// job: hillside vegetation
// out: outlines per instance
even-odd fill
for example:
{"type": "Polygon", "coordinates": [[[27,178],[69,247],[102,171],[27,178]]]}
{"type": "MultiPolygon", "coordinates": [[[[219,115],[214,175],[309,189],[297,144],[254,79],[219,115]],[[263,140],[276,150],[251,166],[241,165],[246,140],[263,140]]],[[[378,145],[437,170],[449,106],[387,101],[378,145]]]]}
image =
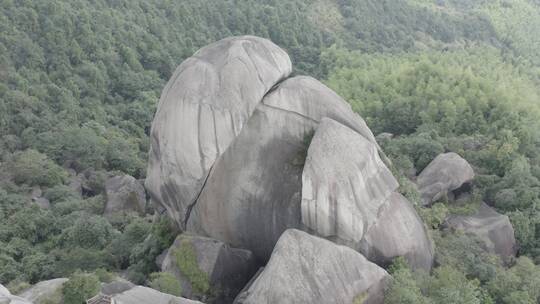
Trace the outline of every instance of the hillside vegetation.
{"type": "Polygon", "coordinates": [[[390,132],[395,138],[379,142],[401,176],[402,192],[415,203],[419,197],[405,176],[412,171],[420,172],[436,155],[445,151],[458,152],[475,167],[474,197],[461,207],[449,206],[442,202],[430,209],[419,209],[437,246],[437,266],[432,274],[412,273],[401,259],[390,268],[396,280],[388,292],[387,303],[537,303],[540,297],[540,137],[540,3],[536,0],[251,0],[199,1],[145,0],[79,0],[23,1],[7,0],[0,3],[0,217],[0,284],[15,286],[86,272],[125,272],[135,283],[150,284],[156,256],[169,246],[175,236],[170,223],[140,216],[110,219],[103,217],[105,198],[103,184],[109,175],[128,174],[140,179],[145,177],[150,125],[162,89],[178,64],[203,46],[227,36],[248,34],[269,38],[289,52],[297,73],[318,77],[347,100],[375,133],[390,132]],[[498,259],[485,253],[476,240],[466,235],[440,233],[437,228],[446,214],[472,212],[483,200],[511,218],[519,245],[519,257],[506,269],[498,259]],[[91,172],[93,191],[76,194],[69,185],[73,172],[91,172]],[[52,206],[45,210],[32,202],[31,192],[38,186],[52,206]]]}

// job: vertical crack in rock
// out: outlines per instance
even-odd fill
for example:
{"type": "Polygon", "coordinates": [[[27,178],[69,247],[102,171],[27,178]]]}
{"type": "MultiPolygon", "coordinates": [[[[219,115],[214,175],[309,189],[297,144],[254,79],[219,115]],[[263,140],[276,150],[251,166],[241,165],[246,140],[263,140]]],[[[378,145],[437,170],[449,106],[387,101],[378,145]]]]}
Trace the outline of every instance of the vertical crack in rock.
{"type": "Polygon", "coordinates": [[[206,177],[200,190],[197,194],[196,198],[195,199],[192,203],[187,206],[186,211],[182,225],[181,230],[185,231],[193,208],[197,203],[200,196],[203,191],[208,180],[211,175],[214,166],[212,165],[210,168],[209,173],[206,177]]]}

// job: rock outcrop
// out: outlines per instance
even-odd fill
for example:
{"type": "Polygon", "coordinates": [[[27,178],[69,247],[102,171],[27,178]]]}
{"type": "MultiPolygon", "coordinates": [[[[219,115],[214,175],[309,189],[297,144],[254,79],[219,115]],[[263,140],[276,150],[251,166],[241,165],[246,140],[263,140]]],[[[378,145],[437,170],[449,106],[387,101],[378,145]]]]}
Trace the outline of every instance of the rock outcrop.
{"type": "Polygon", "coordinates": [[[45,300],[52,298],[60,293],[61,293],[61,289],[64,283],[68,281],[68,278],[56,278],[58,279],[53,279],[45,281],[42,281],[36,284],[22,292],[19,296],[28,300],[35,303],[40,303],[45,300]]]}
{"type": "Polygon", "coordinates": [[[257,266],[251,252],[247,250],[232,248],[220,241],[204,237],[183,234],[178,236],[171,247],[164,253],[164,257],[160,265],[161,271],[172,273],[182,284],[182,296],[192,299],[199,299],[207,301],[209,291],[212,290],[212,303],[231,303],[236,296],[257,270],[257,266]],[[194,286],[192,269],[195,269],[205,281],[210,290],[200,290],[200,286],[194,286]]]}
{"type": "Polygon", "coordinates": [[[3,304],[32,304],[32,302],[26,300],[26,299],[11,294],[7,288],[0,284],[0,303],[3,304]]]}
{"type": "Polygon", "coordinates": [[[371,261],[385,267],[389,265],[393,259],[399,256],[405,257],[411,267],[415,269],[419,269],[430,270],[432,266],[434,257],[434,249],[423,222],[412,205],[404,196],[395,191],[389,198],[388,203],[383,206],[379,211],[379,217],[375,223],[369,228],[360,244],[359,250],[371,261]]]}
{"type": "Polygon", "coordinates": [[[433,250],[422,221],[408,200],[397,192],[398,184],[390,171],[380,159],[376,145],[351,129],[333,120],[324,118],[318,127],[309,148],[302,176],[302,223],[317,234],[358,250],[371,260],[381,265],[388,265],[396,256],[405,256],[414,268],[430,269],[433,258],[433,250]]]}
{"type": "Polygon", "coordinates": [[[224,39],[201,49],[181,64],[177,69],[163,91],[151,129],[151,146],[146,186],[154,200],[163,205],[180,226],[185,226],[190,209],[196,200],[214,163],[240,133],[264,95],[277,83],[289,75],[292,70],[291,62],[286,52],[268,40],[251,36],[244,36],[224,39]]]}
{"type": "Polygon", "coordinates": [[[327,304],[332,303],[358,303],[375,304],[382,303],[384,287],[389,276],[385,270],[367,260],[359,253],[345,246],[341,246],[298,230],[292,229],[285,231],[277,243],[268,264],[246,293],[246,297],[242,304],[284,303],[282,304],[295,303],[327,304]]]}
{"type": "Polygon", "coordinates": [[[456,230],[460,230],[464,232],[473,234],[479,238],[484,244],[484,249],[491,253],[499,255],[503,261],[508,261],[510,257],[515,256],[517,247],[513,228],[508,217],[499,213],[484,203],[482,203],[477,211],[474,215],[468,216],[452,215],[445,222],[445,226],[456,230]]]}
{"type": "Polygon", "coordinates": [[[143,185],[133,177],[128,175],[124,175],[122,176],[115,176],[108,179],[105,183],[106,202],[104,214],[108,216],[119,213],[123,213],[136,212],[142,214],[145,212],[146,202],[146,194],[143,185]]]}
{"type": "Polygon", "coordinates": [[[136,286],[117,294],[109,295],[114,301],[115,304],[139,304],[143,303],[158,304],[203,304],[200,302],[191,300],[163,293],[153,289],[147,287],[141,286],[136,286]]]}
{"type": "Polygon", "coordinates": [[[474,171],[467,161],[457,154],[452,152],[438,155],[420,174],[417,179],[417,182],[422,199],[424,205],[429,205],[446,195],[450,192],[459,188],[465,184],[471,182],[474,177],[474,171]]]}
{"type": "Polygon", "coordinates": [[[329,117],[351,128],[375,144],[373,135],[362,119],[354,113],[346,102],[326,86],[311,77],[300,76],[288,79],[279,84],[274,90],[267,94],[255,111],[241,133],[215,164],[188,221],[188,230],[222,240],[234,246],[251,250],[261,260],[267,260],[278,238],[287,228],[302,228],[300,206],[301,202],[302,170],[310,140],[321,119],[329,117]]]}
{"type": "Polygon", "coordinates": [[[190,246],[195,266],[207,276],[212,285],[232,284],[231,294],[238,292],[255,270],[253,258],[225,245],[250,250],[259,264],[270,263],[244,294],[247,303],[349,303],[365,299],[370,303],[380,303],[386,274],[383,269],[367,260],[386,266],[396,256],[404,256],[416,268],[430,269],[433,256],[433,250],[422,222],[409,202],[397,193],[398,183],[386,166],[380,149],[372,133],[362,118],[353,112],[349,104],[322,83],[310,77],[300,76],[289,78],[291,63],[285,52],[267,40],[245,36],[225,39],[204,48],[180,65],[164,90],[152,125],[150,157],[146,185],[157,210],[165,210],[181,230],[213,239],[182,235],[160,261],[162,269],[174,273],[181,281],[187,296],[193,296],[192,289],[173,253],[190,246]],[[229,277],[231,273],[241,274],[242,284],[229,277]]]}

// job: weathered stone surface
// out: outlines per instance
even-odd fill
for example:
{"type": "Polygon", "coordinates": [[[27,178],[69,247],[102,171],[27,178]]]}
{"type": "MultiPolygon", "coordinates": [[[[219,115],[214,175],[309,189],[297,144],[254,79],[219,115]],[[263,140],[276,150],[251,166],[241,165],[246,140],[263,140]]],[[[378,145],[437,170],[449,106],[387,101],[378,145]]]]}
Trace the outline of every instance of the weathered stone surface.
{"type": "Polygon", "coordinates": [[[316,131],[308,151],[302,177],[302,223],[316,234],[361,251],[369,260],[385,266],[398,256],[405,256],[414,268],[430,269],[433,257],[432,247],[423,224],[410,202],[396,191],[398,184],[390,171],[380,159],[377,148],[374,144],[349,128],[331,119],[323,119],[316,131]]]}
{"type": "Polygon", "coordinates": [[[429,205],[445,195],[450,191],[456,190],[466,183],[470,182],[474,177],[474,173],[472,168],[467,161],[457,154],[452,152],[438,155],[419,175],[417,181],[424,205],[429,205]]]}
{"type": "Polygon", "coordinates": [[[382,207],[379,211],[379,216],[376,222],[369,228],[360,244],[359,250],[371,261],[385,267],[389,265],[395,257],[401,256],[405,257],[411,267],[415,269],[419,269],[430,270],[432,266],[434,257],[434,249],[423,222],[410,202],[398,192],[394,192],[389,198],[389,202],[382,207]]]}
{"type": "Polygon", "coordinates": [[[385,204],[390,196],[397,188],[398,184],[390,171],[380,159],[376,146],[371,142],[351,129],[331,119],[323,119],[316,131],[309,147],[307,156],[302,176],[302,223],[323,237],[335,237],[346,242],[359,243],[369,228],[377,221],[379,209],[385,204]]]}
{"type": "Polygon", "coordinates": [[[468,216],[452,215],[445,221],[445,226],[476,235],[484,244],[487,251],[500,256],[505,262],[510,257],[515,256],[517,247],[513,228],[508,216],[500,214],[484,203],[482,203],[475,215],[468,216]]]}
{"type": "Polygon", "coordinates": [[[140,304],[144,303],[155,304],[202,304],[201,302],[191,300],[163,293],[153,289],[147,287],[139,286],[135,286],[135,287],[114,295],[112,297],[116,304],[140,304]]]}
{"type": "Polygon", "coordinates": [[[63,285],[69,279],[65,278],[56,278],[58,279],[53,279],[45,281],[42,281],[34,285],[28,289],[22,292],[19,296],[33,302],[39,303],[44,300],[53,297],[56,293],[61,293],[61,289],[63,285]]]}
{"type": "Polygon", "coordinates": [[[389,276],[383,269],[367,260],[359,253],[345,246],[341,246],[298,230],[292,229],[285,231],[277,243],[268,264],[249,289],[243,303],[248,304],[280,303],[284,304],[293,303],[327,304],[332,303],[353,303],[356,299],[359,303],[374,304],[382,303],[384,287],[389,276]]]}
{"type": "Polygon", "coordinates": [[[215,161],[229,146],[233,140],[241,131],[249,118],[263,97],[275,84],[289,75],[293,69],[287,53],[268,40],[251,36],[242,36],[224,39],[201,49],[179,66],[163,91],[153,123],[151,133],[151,146],[146,186],[154,200],[163,205],[171,216],[179,225],[184,226],[191,207],[198,195],[215,161]]]}
{"type": "Polygon", "coordinates": [[[7,288],[0,284],[0,304],[31,304],[33,303],[25,299],[11,294],[7,288]]]}
{"type": "Polygon", "coordinates": [[[325,117],[329,117],[346,125],[374,142],[373,135],[362,119],[352,111],[349,105],[326,86],[311,77],[295,77],[286,80],[266,96],[235,141],[216,163],[194,208],[188,223],[188,230],[219,239],[236,247],[250,249],[262,262],[268,259],[276,241],[287,228],[302,228],[300,211],[302,170],[310,139],[320,120],[325,117]]]}
{"type": "Polygon", "coordinates": [[[101,293],[105,295],[113,295],[118,294],[131,289],[135,287],[136,285],[128,281],[122,279],[118,279],[109,283],[102,284],[101,289],[101,293]]]}
{"type": "Polygon", "coordinates": [[[142,214],[145,210],[146,202],[146,197],[144,188],[134,177],[127,175],[115,176],[107,180],[105,184],[106,198],[106,202],[104,214],[107,216],[117,213],[137,212],[142,214]]]}
{"type": "Polygon", "coordinates": [[[192,284],[191,279],[177,263],[177,255],[185,262],[196,266],[200,272],[207,276],[209,285],[212,292],[212,303],[231,303],[235,297],[258,269],[251,251],[247,250],[232,248],[220,241],[204,237],[184,234],[178,236],[174,243],[166,252],[162,261],[160,267],[163,272],[170,272],[178,278],[182,286],[182,296],[194,299],[206,300],[207,295],[196,289],[192,284]]]}

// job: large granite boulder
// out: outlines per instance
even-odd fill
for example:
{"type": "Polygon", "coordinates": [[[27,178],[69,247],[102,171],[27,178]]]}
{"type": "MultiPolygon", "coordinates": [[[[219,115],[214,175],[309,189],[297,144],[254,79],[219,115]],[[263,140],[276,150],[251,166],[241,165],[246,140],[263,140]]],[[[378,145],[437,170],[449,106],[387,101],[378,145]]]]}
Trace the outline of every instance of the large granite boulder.
{"type": "Polygon", "coordinates": [[[39,303],[47,299],[51,299],[55,297],[61,298],[61,290],[64,283],[69,280],[66,278],[58,278],[39,282],[28,289],[19,294],[19,296],[32,302],[39,303]]]}
{"type": "Polygon", "coordinates": [[[246,304],[283,303],[281,304],[296,303],[326,304],[335,303],[354,303],[377,304],[383,302],[383,292],[389,276],[384,269],[370,262],[359,253],[345,246],[341,246],[298,230],[292,229],[285,231],[277,243],[267,266],[249,288],[242,303],[246,304]]]}
{"type": "Polygon", "coordinates": [[[302,171],[308,147],[314,131],[321,119],[329,117],[349,127],[363,136],[369,141],[375,144],[373,135],[360,116],[354,113],[346,102],[329,88],[313,78],[301,76],[287,79],[266,95],[261,104],[257,108],[240,134],[225,153],[218,159],[192,212],[188,224],[188,230],[216,238],[240,248],[247,248],[263,261],[268,259],[277,240],[287,228],[302,228],[300,205],[301,201],[302,171]]]}
{"type": "Polygon", "coordinates": [[[359,250],[370,260],[386,266],[397,256],[405,256],[414,268],[430,269],[433,258],[433,250],[422,221],[408,200],[397,192],[398,183],[380,158],[375,144],[351,129],[331,119],[325,118],[319,125],[309,147],[302,177],[302,221],[305,226],[319,235],[359,250]]]}
{"type": "Polygon", "coordinates": [[[433,250],[420,220],[408,202],[396,193],[398,184],[381,159],[379,146],[363,119],[351,110],[351,106],[329,88],[311,77],[300,76],[284,79],[290,74],[290,61],[283,51],[266,40],[252,37],[235,37],[221,41],[202,49],[181,65],[163,92],[151,132],[152,145],[146,184],[152,198],[185,231],[214,238],[234,247],[250,250],[261,264],[267,262],[278,239],[287,229],[294,228],[311,232],[361,251],[381,265],[389,263],[393,257],[404,255],[415,267],[430,268],[433,250]],[[311,143],[312,137],[326,124],[332,125],[331,131],[346,130],[346,135],[333,141],[327,136],[327,145],[338,144],[345,149],[325,150],[324,146],[311,143]],[[305,160],[310,148],[321,150],[309,166],[305,160]],[[340,211],[339,215],[326,213],[322,204],[340,211]],[[320,160],[322,171],[312,170],[320,160]],[[391,227],[392,234],[384,232],[385,226],[391,227]]]}
{"type": "Polygon", "coordinates": [[[0,284],[0,304],[31,304],[33,303],[21,297],[16,296],[11,294],[7,288],[0,284]]]}
{"type": "Polygon", "coordinates": [[[491,253],[499,255],[503,261],[507,261],[516,254],[517,247],[513,228],[508,216],[500,214],[483,202],[477,212],[473,215],[468,216],[460,215],[454,215],[447,218],[444,225],[455,230],[460,230],[464,232],[473,234],[479,238],[483,243],[486,250],[491,253]]]}
{"type": "Polygon", "coordinates": [[[154,200],[163,205],[180,226],[185,226],[190,209],[196,200],[214,163],[240,133],[264,95],[278,82],[288,76],[292,70],[291,62],[286,52],[268,40],[251,36],[242,36],[224,39],[201,49],[181,64],[177,69],[163,91],[151,129],[151,147],[146,182],[146,186],[154,200]]]}
{"type": "Polygon", "coordinates": [[[220,241],[204,237],[184,234],[178,236],[170,248],[164,253],[164,257],[159,266],[163,272],[171,272],[182,284],[182,296],[193,299],[199,299],[209,303],[231,303],[236,296],[257,270],[257,265],[251,252],[247,250],[232,248],[220,241]],[[208,290],[201,290],[207,286],[208,290]],[[201,277],[204,282],[200,284],[201,277]]]}
{"type": "Polygon", "coordinates": [[[115,176],[108,179],[105,183],[105,187],[106,201],[104,215],[109,216],[114,214],[123,213],[136,212],[142,214],[145,212],[146,204],[146,194],[143,185],[133,177],[128,175],[124,175],[120,176],[115,176]]]}
{"type": "Polygon", "coordinates": [[[474,177],[474,171],[467,161],[457,154],[452,152],[438,155],[420,174],[417,179],[418,186],[422,199],[424,205],[428,205],[447,195],[448,193],[461,187],[465,184],[471,182],[474,177]]]}

